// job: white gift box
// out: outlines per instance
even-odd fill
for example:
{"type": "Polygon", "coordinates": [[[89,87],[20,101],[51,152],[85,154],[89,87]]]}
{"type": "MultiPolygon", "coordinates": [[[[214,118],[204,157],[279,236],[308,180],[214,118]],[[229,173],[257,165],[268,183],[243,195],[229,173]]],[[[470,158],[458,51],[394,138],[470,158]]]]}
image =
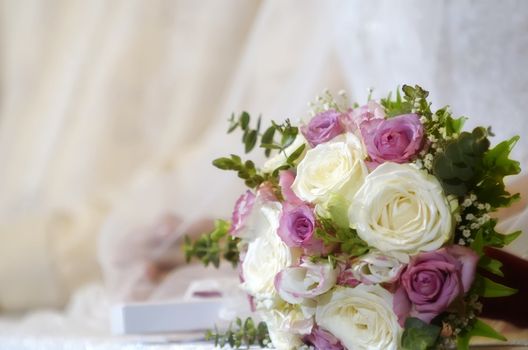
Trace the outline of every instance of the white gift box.
{"type": "Polygon", "coordinates": [[[157,303],[138,303],[118,305],[114,306],[111,313],[111,320],[112,332],[115,334],[137,334],[170,333],[200,331],[214,328],[221,320],[219,316],[224,302],[220,299],[214,299],[212,300],[186,301],[163,302],[157,303]]]}

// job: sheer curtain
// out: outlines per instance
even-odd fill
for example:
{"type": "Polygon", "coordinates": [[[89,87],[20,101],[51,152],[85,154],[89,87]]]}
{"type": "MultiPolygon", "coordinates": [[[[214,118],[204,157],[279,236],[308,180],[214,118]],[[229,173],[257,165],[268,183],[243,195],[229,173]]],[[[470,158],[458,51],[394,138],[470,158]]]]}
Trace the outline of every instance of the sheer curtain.
{"type": "MultiPolygon", "coordinates": [[[[243,153],[237,136],[225,135],[226,119],[233,112],[245,110],[262,115],[265,123],[271,119],[300,118],[306,114],[306,103],[325,87],[336,90],[346,89],[353,100],[365,101],[368,87],[374,87],[375,98],[403,83],[419,84],[428,89],[437,108],[449,102],[456,114],[472,116],[469,125],[493,125],[498,140],[520,134],[522,138],[513,155],[526,167],[528,163],[528,125],[524,115],[528,107],[528,73],[524,67],[528,56],[528,3],[524,1],[382,1],[244,1],[240,0],[172,1],[10,1],[0,1],[0,227],[0,307],[5,310],[19,310],[34,307],[63,305],[79,287],[89,282],[103,282],[112,295],[166,296],[181,290],[178,272],[160,284],[147,285],[145,292],[135,288],[145,285],[146,264],[152,252],[165,249],[184,232],[188,232],[208,218],[229,215],[232,203],[243,188],[234,175],[215,170],[210,164],[212,158],[231,153],[243,153]],[[152,238],[161,226],[161,237],[152,238]]],[[[511,210],[503,227],[528,229],[528,215],[524,201],[511,210]]],[[[528,256],[526,235],[512,249],[519,254],[528,256]]],[[[523,175],[514,185],[527,196],[527,178],[523,175]]]]}

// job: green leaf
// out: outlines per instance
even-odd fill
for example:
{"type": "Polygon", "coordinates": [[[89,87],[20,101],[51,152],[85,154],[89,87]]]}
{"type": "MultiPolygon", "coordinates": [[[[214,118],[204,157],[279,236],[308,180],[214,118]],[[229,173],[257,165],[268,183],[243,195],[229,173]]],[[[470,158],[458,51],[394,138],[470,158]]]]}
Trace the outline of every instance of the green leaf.
{"type": "Polygon", "coordinates": [[[479,259],[478,266],[479,267],[496,275],[503,277],[504,275],[501,269],[503,265],[499,260],[493,259],[489,257],[484,255],[479,259]]]}
{"type": "Polygon", "coordinates": [[[237,121],[235,121],[235,116],[233,112],[228,120],[230,124],[229,130],[228,128],[228,133],[232,133],[239,125],[239,122],[237,121]]]}
{"type": "Polygon", "coordinates": [[[247,130],[250,120],[250,115],[245,110],[240,116],[239,121],[240,125],[243,130],[247,130]]]}
{"type": "Polygon", "coordinates": [[[513,136],[510,140],[504,141],[498,144],[493,148],[488,151],[484,156],[483,162],[486,167],[493,170],[494,175],[499,176],[505,176],[518,174],[521,171],[519,162],[509,159],[509,156],[513,148],[518,141],[520,137],[518,136],[513,136]]]}
{"type": "Polygon", "coordinates": [[[269,157],[271,153],[271,148],[266,147],[262,146],[265,145],[269,144],[269,145],[273,144],[273,140],[276,130],[275,126],[270,126],[264,133],[261,138],[261,143],[260,147],[262,147],[266,148],[265,153],[266,157],[269,157]]]}
{"type": "Polygon", "coordinates": [[[249,153],[255,146],[257,141],[257,137],[258,135],[257,130],[252,130],[250,131],[249,131],[246,138],[245,139],[245,153],[249,153]]]}
{"type": "Polygon", "coordinates": [[[349,203],[344,197],[337,194],[333,194],[326,203],[322,205],[322,209],[326,214],[329,219],[333,221],[336,226],[341,229],[348,229],[349,227],[348,211],[349,203]]]}
{"type": "Polygon", "coordinates": [[[471,244],[471,248],[480,256],[482,256],[484,253],[483,248],[484,250],[484,244],[483,231],[481,230],[479,230],[476,234],[474,238],[474,240],[471,244]]]}
{"type": "Polygon", "coordinates": [[[215,159],[212,164],[216,167],[223,170],[233,170],[234,168],[234,164],[235,164],[232,159],[224,157],[216,159],[215,159]]]}
{"type": "Polygon", "coordinates": [[[503,341],[507,341],[507,338],[493,329],[493,328],[478,318],[477,320],[473,326],[473,328],[471,332],[473,336],[481,336],[483,337],[495,339],[503,341]]]}
{"type": "Polygon", "coordinates": [[[296,128],[289,128],[291,129],[287,129],[283,134],[281,142],[281,146],[284,148],[286,148],[292,144],[297,136],[298,132],[298,129],[296,128]]]}
{"type": "Polygon", "coordinates": [[[474,284],[474,289],[478,295],[488,298],[501,297],[506,297],[515,294],[518,290],[501,284],[493,281],[487,278],[477,274],[474,284]]]}
{"type": "Polygon", "coordinates": [[[467,119],[466,117],[454,118],[450,116],[446,116],[444,121],[447,135],[460,134],[467,119]]]}
{"type": "Polygon", "coordinates": [[[292,153],[288,156],[287,161],[288,164],[293,165],[296,160],[301,156],[304,151],[306,147],[306,144],[303,144],[299,147],[292,153]]]}
{"type": "Polygon", "coordinates": [[[210,233],[201,235],[202,236],[193,242],[187,235],[185,238],[183,248],[187,263],[193,258],[199,259],[206,267],[210,264],[218,268],[221,262],[221,258],[230,262],[235,268],[239,261],[239,253],[238,248],[239,238],[233,237],[229,235],[230,223],[224,220],[215,220],[215,228],[210,233]]]}
{"type": "Polygon", "coordinates": [[[444,152],[436,154],[433,165],[433,173],[441,183],[444,190],[447,195],[452,194],[461,197],[467,194],[470,188],[474,188],[477,184],[481,182],[482,170],[482,161],[484,153],[489,149],[489,142],[486,129],[477,126],[471,133],[465,132],[461,133],[459,138],[448,144],[444,152]]]}
{"type": "Polygon", "coordinates": [[[402,338],[402,350],[426,350],[434,347],[440,334],[441,328],[438,326],[426,323],[416,318],[410,317],[405,320],[405,329],[402,338]]]}
{"type": "Polygon", "coordinates": [[[469,350],[469,345],[470,339],[475,336],[479,336],[498,340],[503,341],[507,341],[507,339],[501,334],[496,331],[490,326],[478,318],[473,325],[472,329],[464,334],[458,337],[457,341],[457,345],[458,349],[469,350]]]}
{"type": "Polygon", "coordinates": [[[491,246],[501,248],[509,244],[519,237],[522,231],[516,231],[512,233],[508,234],[503,234],[499,233],[494,229],[497,223],[497,219],[491,219],[483,225],[481,227],[478,231],[482,233],[484,247],[485,246],[491,246]]]}
{"type": "Polygon", "coordinates": [[[505,189],[504,178],[506,176],[518,174],[521,171],[519,162],[509,159],[510,152],[520,138],[516,136],[509,140],[501,142],[493,148],[488,150],[484,155],[482,161],[482,177],[475,192],[480,201],[487,202],[494,208],[505,207],[509,206],[515,201],[519,199],[519,194],[511,194],[505,189]]]}

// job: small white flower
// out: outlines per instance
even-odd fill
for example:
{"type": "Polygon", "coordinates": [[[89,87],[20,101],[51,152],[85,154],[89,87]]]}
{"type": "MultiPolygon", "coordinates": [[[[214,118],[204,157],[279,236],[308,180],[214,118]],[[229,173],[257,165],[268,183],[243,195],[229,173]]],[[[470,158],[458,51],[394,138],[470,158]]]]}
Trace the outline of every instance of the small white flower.
{"type": "Polygon", "coordinates": [[[465,246],[466,243],[465,242],[461,237],[458,242],[459,245],[465,246]]]}
{"type": "Polygon", "coordinates": [[[467,214],[466,216],[466,220],[470,220],[470,221],[475,219],[475,216],[474,215],[470,213],[471,214],[467,214]]]}
{"type": "Polygon", "coordinates": [[[379,285],[367,285],[361,284],[354,288],[339,287],[321,297],[317,306],[315,316],[317,325],[336,336],[347,349],[380,349],[395,350],[399,348],[402,330],[398,323],[397,317],[393,311],[393,295],[379,285]]]}
{"type": "Polygon", "coordinates": [[[463,231],[463,236],[467,238],[471,236],[471,231],[466,229],[464,230],[463,231]]]}
{"type": "Polygon", "coordinates": [[[467,198],[463,201],[462,205],[463,207],[467,207],[466,208],[471,206],[472,204],[472,203],[471,199],[467,198]]]}
{"type": "Polygon", "coordinates": [[[399,164],[387,162],[379,166],[365,178],[364,183],[353,198],[349,211],[349,220],[357,231],[358,235],[370,245],[383,252],[398,252],[412,255],[422,251],[430,251],[438,249],[450,238],[453,230],[453,223],[451,209],[441,186],[435,177],[408,164],[399,164]]]}

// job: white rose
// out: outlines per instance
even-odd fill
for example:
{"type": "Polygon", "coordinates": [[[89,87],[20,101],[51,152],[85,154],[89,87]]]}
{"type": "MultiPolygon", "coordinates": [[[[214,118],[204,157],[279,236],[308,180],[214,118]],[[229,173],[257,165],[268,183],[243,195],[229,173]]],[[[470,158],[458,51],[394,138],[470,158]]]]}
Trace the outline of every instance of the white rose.
{"type": "Polygon", "coordinates": [[[277,202],[271,202],[263,197],[260,193],[257,193],[252,207],[246,218],[245,218],[243,227],[236,233],[236,236],[246,241],[251,241],[260,236],[262,236],[265,232],[270,230],[277,210],[281,211],[281,205],[277,202]]]}
{"type": "Polygon", "coordinates": [[[384,163],[367,176],[364,183],[353,198],[349,211],[349,217],[351,224],[357,231],[358,235],[370,245],[383,252],[392,252],[403,257],[407,254],[412,255],[422,251],[431,251],[440,248],[451,236],[453,228],[451,210],[441,185],[435,177],[408,164],[384,163]]]}
{"type": "Polygon", "coordinates": [[[291,188],[299,198],[308,202],[317,203],[323,203],[333,194],[340,194],[346,198],[350,198],[361,185],[367,173],[367,169],[364,162],[365,156],[364,148],[360,140],[354,135],[349,133],[345,136],[336,138],[331,142],[320,144],[307,152],[305,157],[298,165],[296,178],[291,188]]]}
{"type": "Polygon", "coordinates": [[[275,283],[276,290],[281,298],[291,304],[301,304],[307,299],[314,298],[317,296],[325,293],[335,285],[337,278],[337,272],[330,263],[326,262],[320,263],[314,263],[307,260],[302,262],[299,266],[289,267],[283,270],[276,276],[275,283]]]}
{"type": "Polygon", "coordinates": [[[302,313],[282,312],[277,309],[261,312],[260,315],[267,326],[269,335],[274,347],[278,350],[292,350],[297,349],[303,345],[301,334],[308,334],[310,333],[313,326],[313,318],[307,319],[303,319],[302,313]],[[300,333],[295,331],[297,327],[305,328],[303,333],[300,333]]]}
{"type": "Polygon", "coordinates": [[[399,346],[402,330],[398,323],[397,317],[392,310],[393,298],[389,292],[378,285],[361,285],[353,288],[337,287],[334,291],[321,297],[316,310],[316,323],[339,339],[344,346],[349,349],[378,349],[397,350],[399,346]]]}
{"type": "Polygon", "coordinates": [[[262,171],[270,173],[281,166],[286,164],[288,157],[300,147],[304,144],[305,146],[303,153],[295,162],[297,163],[301,161],[306,153],[309,146],[306,140],[303,135],[299,132],[292,144],[285,149],[284,152],[280,152],[276,154],[265,162],[262,167],[262,171]]]}
{"type": "Polygon", "coordinates": [[[366,284],[377,284],[386,282],[390,283],[395,281],[398,277],[404,265],[395,257],[377,251],[373,251],[358,258],[352,263],[351,270],[354,278],[366,284]]]}
{"type": "Polygon", "coordinates": [[[242,276],[244,281],[241,286],[251,295],[259,299],[272,298],[275,292],[274,285],[274,281],[276,274],[285,268],[291,266],[298,258],[298,251],[295,249],[290,249],[280,238],[277,233],[282,207],[279,202],[265,202],[252,209],[260,211],[262,217],[258,220],[253,221],[253,229],[255,233],[253,240],[249,242],[242,264],[242,276]]]}

